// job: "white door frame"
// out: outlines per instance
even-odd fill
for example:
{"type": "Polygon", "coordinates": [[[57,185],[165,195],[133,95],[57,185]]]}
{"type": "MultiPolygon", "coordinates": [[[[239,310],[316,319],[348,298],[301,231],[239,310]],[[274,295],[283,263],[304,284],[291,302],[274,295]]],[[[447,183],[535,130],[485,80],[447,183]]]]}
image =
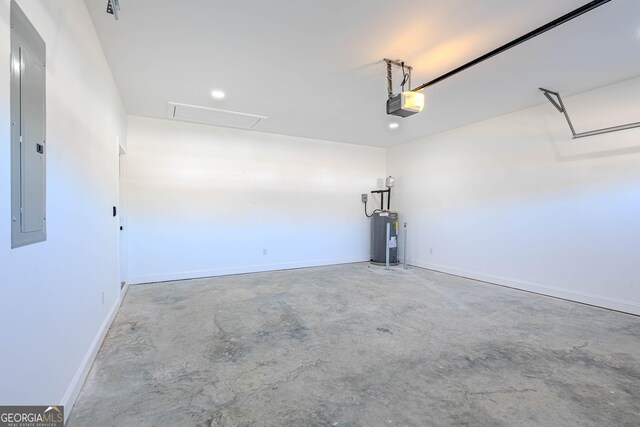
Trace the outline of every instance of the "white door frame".
{"type": "Polygon", "coordinates": [[[126,223],[127,211],[126,171],[126,152],[122,145],[118,144],[119,148],[118,165],[118,252],[118,271],[121,290],[128,281],[128,254],[127,231],[126,223]]]}

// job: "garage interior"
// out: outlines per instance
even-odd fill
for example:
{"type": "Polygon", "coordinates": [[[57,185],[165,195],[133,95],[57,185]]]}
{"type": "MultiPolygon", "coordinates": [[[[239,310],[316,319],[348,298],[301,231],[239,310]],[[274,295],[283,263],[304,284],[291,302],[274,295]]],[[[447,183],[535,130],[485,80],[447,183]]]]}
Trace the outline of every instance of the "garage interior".
{"type": "Polygon", "coordinates": [[[249,425],[335,426],[516,425],[630,426],[640,424],[640,280],[637,245],[640,238],[640,3],[635,0],[541,0],[537,2],[492,0],[303,2],[123,0],[0,0],[0,68],[1,196],[0,258],[2,335],[0,406],[56,405],[68,426],[249,425]]]}

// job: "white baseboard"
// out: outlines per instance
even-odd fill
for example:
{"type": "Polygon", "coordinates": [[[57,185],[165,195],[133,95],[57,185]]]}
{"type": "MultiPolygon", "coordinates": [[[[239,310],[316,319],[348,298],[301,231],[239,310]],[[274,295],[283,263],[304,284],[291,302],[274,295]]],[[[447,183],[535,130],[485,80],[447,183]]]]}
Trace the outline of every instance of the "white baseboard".
{"type": "Polygon", "coordinates": [[[571,290],[546,286],[487,274],[419,260],[412,260],[411,265],[449,274],[481,281],[526,291],[586,304],[614,310],[636,315],[640,315],[640,304],[635,302],[622,300],[571,290]]]}
{"type": "Polygon", "coordinates": [[[131,285],[168,281],[181,280],[210,277],[280,270],[315,267],[360,262],[365,262],[369,260],[369,255],[364,256],[313,260],[271,264],[231,267],[178,272],[138,275],[133,275],[129,278],[131,285]]]}
{"type": "Polygon", "coordinates": [[[125,282],[125,284],[121,289],[120,305],[123,302],[126,295],[128,291],[129,287],[129,283],[127,282],[125,282]]]}
{"type": "Polygon", "coordinates": [[[128,285],[125,285],[121,290],[120,296],[111,308],[109,312],[93,340],[90,347],[82,361],[64,395],[61,403],[64,407],[65,423],[66,423],[80,392],[88,374],[94,362],[100,348],[112,323],[116,316],[128,289],[128,285]]]}

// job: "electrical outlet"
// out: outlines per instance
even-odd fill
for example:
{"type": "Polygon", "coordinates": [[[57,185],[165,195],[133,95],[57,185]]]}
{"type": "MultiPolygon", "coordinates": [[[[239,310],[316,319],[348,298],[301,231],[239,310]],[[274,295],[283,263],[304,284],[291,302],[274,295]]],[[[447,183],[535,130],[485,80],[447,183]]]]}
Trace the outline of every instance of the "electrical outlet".
{"type": "Polygon", "coordinates": [[[267,249],[263,249],[263,255],[267,255],[267,249]]]}
{"type": "Polygon", "coordinates": [[[105,299],[104,290],[102,293],[101,299],[102,305],[104,305],[105,299]]]}
{"type": "Polygon", "coordinates": [[[368,195],[367,194],[363,194],[361,195],[362,201],[363,203],[367,203],[368,199],[368,195]]]}
{"type": "Polygon", "coordinates": [[[429,254],[432,255],[433,255],[433,249],[431,248],[429,248],[429,254]]]}

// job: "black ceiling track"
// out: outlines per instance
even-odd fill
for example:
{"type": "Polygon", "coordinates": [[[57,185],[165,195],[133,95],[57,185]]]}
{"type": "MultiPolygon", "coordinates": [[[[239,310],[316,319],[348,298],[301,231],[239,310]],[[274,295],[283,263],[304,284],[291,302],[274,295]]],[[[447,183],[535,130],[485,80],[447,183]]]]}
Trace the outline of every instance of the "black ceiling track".
{"type": "Polygon", "coordinates": [[[528,33],[469,62],[411,90],[415,92],[420,91],[444,80],[503,52],[521,44],[546,32],[584,14],[605,4],[612,0],[596,0],[588,3],[528,33]]]}

